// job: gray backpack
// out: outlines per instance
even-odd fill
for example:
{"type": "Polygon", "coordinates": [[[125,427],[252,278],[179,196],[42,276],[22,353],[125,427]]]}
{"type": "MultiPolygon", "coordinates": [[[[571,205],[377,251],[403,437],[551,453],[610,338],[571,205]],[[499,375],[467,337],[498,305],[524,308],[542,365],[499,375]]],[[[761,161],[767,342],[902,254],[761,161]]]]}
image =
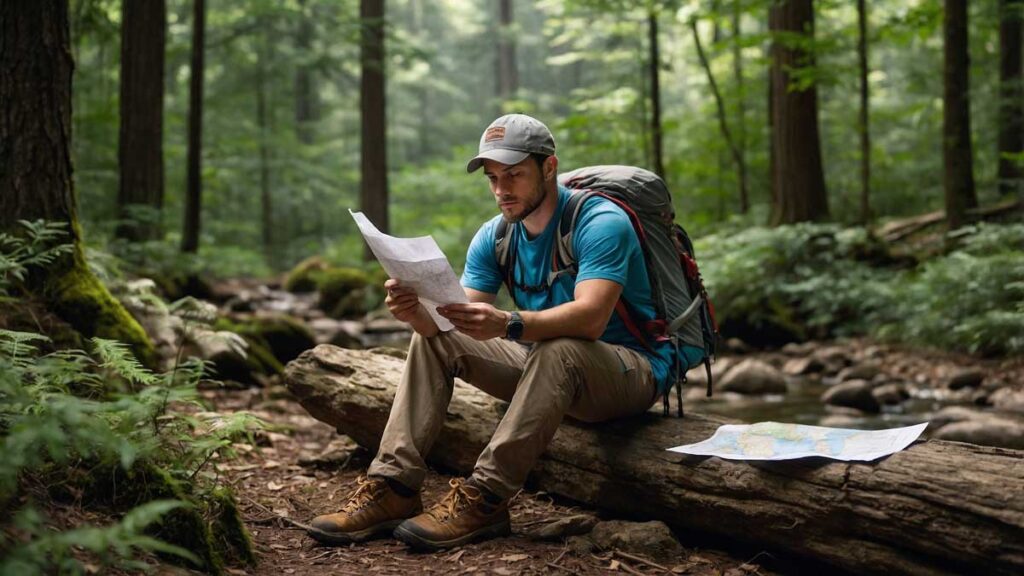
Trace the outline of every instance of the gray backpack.
{"type": "MultiPolygon", "coordinates": [[[[692,242],[683,228],[674,222],[675,214],[670,194],[663,180],[652,172],[636,167],[608,165],[581,168],[561,175],[558,181],[572,192],[559,221],[559,234],[552,257],[552,267],[544,284],[537,286],[525,286],[515,281],[512,272],[515,268],[516,249],[515,234],[509,234],[509,223],[502,218],[495,229],[495,252],[498,266],[509,293],[515,301],[514,287],[527,292],[546,292],[559,276],[578,273],[573,252],[573,236],[581,207],[590,197],[599,196],[616,203],[627,214],[636,233],[643,251],[655,308],[655,320],[639,322],[628,303],[621,297],[615,308],[624,324],[642,346],[651,351],[653,341],[671,340],[677,347],[677,364],[672,368],[678,402],[678,414],[682,415],[682,385],[686,380],[686,371],[693,366],[682,366],[678,345],[685,344],[703,349],[703,360],[708,377],[707,396],[712,394],[711,362],[714,358],[717,334],[713,307],[707,295],[695,260],[692,242]]],[[[665,415],[669,409],[667,391],[663,397],[665,415]]]]}

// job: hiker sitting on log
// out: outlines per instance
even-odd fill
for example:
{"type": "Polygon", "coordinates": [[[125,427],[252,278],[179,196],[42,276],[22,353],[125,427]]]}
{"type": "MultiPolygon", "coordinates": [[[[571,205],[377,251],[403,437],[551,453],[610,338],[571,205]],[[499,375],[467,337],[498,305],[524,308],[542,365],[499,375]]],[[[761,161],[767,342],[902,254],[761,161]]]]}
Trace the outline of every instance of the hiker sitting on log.
{"type": "Polygon", "coordinates": [[[440,306],[437,312],[453,324],[456,330],[440,331],[412,289],[397,279],[388,279],[386,304],[396,319],[409,323],[414,331],[406,364],[377,455],[339,512],[314,518],[309,534],[324,543],[345,544],[389,534],[419,549],[441,549],[510,533],[509,500],[518,492],[565,415],[589,423],[644,413],[669,386],[677,351],[670,340],[639,342],[629,317],[641,322],[654,319],[655,311],[641,244],[626,212],[607,199],[593,198],[582,202],[572,240],[576,263],[572,274],[555,274],[551,258],[559,232],[558,224],[571,192],[556,180],[558,164],[553,136],[543,123],[526,115],[512,114],[496,119],[481,136],[478,155],[468,162],[468,173],[483,167],[501,214],[483,224],[471,243],[461,281],[470,303],[440,306]],[[510,404],[468,479],[454,479],[444,499],[424,512],[420,494],[426,471],[425,459],[441,428],[457,377],[510,404]],[[504,277],[496,255],[496,228],[502,227],[515,254],[504,277]],[[492,304],[504,282],[520,311],[500,310],[492,304]],[[616,307],[629,305],[630,315],[616,313],[616,307]]]}

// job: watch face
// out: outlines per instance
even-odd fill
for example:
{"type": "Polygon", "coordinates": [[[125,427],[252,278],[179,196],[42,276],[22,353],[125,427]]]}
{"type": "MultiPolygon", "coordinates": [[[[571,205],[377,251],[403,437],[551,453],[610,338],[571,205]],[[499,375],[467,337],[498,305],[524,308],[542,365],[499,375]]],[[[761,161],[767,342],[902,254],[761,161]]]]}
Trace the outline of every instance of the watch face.
{"type": "Polygon", "coordinates": [[[513,313],[506,326],[506,338],[512,340],[517,340],[521,338],[524,329],[524,325],[522,319],[518,313],[513,313]]]}

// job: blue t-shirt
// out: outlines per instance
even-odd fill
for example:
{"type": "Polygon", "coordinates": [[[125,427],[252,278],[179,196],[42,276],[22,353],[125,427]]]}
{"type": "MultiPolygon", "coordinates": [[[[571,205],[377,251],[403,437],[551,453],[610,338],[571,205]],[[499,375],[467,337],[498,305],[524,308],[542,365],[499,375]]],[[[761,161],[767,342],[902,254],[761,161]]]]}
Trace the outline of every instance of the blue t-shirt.
{"type": "MultiPolygon", "coordinates": [[[[641,322],[654,319],[655,312],[642,249],[627,215],[615,204],[603,198],[595,197],[585,201],[581,208],[573,238],[573,249],[579,271],[575,278],[568,274],[560,276],[548,291],[530,292],[515,288],[514,300],[524,309],[534,311],[548,309],[573,300],[575,283],[599,278],[623,285],[623,297],[641,322]]],[[[543,286],[551,269],[552,250],[558,236],[558,225],[570,192],[564,187],[558,186],[559,202],[555,213],[544,231],[533,239],[528,238],[524,226],[517,224],[509,232],[519,236],[512,241],[518,241],[514,277],[519,286],[543,286]]],[[[461,283],[465,287],[487,293],[496,294],[503,283],[495,255],[494,228],[503,216],[499,215],[483,224],[471,242],[461,283]]],[[[600,340],[611,344],[622,345],[643,353],[650,361],[654,377],[662,392],[669,387],[670,368],[674,358],[674,348],[670,342],[652,342],[654,353],[649,352],[628,330],[618,314],[614,311],[600,340]]]]}

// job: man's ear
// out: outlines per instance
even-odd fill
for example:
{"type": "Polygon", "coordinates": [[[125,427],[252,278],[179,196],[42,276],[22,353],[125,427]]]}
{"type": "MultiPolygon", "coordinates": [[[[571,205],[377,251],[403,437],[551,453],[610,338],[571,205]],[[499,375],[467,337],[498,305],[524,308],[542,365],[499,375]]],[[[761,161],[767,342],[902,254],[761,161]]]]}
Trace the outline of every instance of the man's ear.
{"type": "Polygon", "coordinates": [[[547,181],[554,179],[557,174],[557,168],[558,160],[556,156],[552,155],[547,158],[544,164],[544,180],[547,181]]]}

